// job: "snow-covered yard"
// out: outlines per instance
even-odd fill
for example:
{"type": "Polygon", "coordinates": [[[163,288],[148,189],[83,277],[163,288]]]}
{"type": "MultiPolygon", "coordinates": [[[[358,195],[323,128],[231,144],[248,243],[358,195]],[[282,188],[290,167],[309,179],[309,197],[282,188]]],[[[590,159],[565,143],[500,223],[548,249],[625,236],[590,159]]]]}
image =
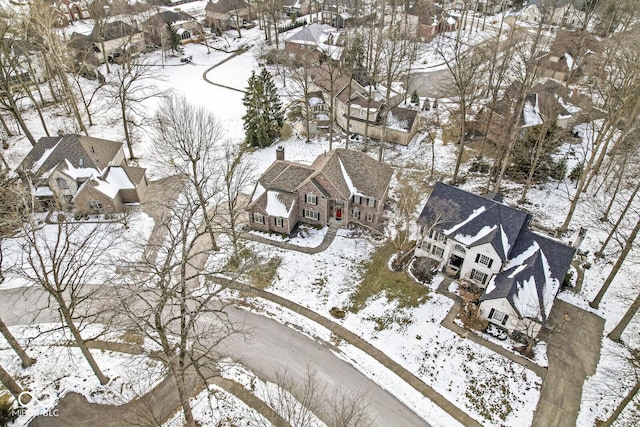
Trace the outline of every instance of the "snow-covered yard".
{"type": "MultiPolygon", "coordinates": [[[[400,308],[384,295],[374,295],[363,310],[338,320],[331,316],[330,309],[348,307],[351,296],[362,278],[362,266],[376,249],[373,242],[341,230],[332,245],[321,254],[307,255],[257,243],[261,254],[280,258],[282,262],[269,291],[291,300],[341,324],[373,344],[451,401],[485,425],[529,425],[539,398],[541,380],[536,374],[481,346],[459,336],[439,324],[453,303],[432,291],[428,301],[415,308],[400,308]],[[379,328],[381,318],[390,319],[387,327],[379,328]]],[[[161,365],[146,357],[94,351],[98,363],[107,367],[104,372],[115,381],[106,386],[100,386],[76,348],[53,346],[61,337],[49,335],[48,341],[39,339],[31,343],[30,349],[39,362],[26,371],[21,371],[13,354],[1,340],[0,363],[12,373],[24,375],[33,390],[58,398],[67,391],[78,391],[93,402],[120,403],[145,392],[163,373],[161,365]],[[143,383],[133,380],[143,376],[151,380],[143,383]]],[[[257,68],[262,33],[257,27],[245,33],[241,39],[230,39],[218,47],[228,50],[251,44],[250,50],[209,71],[212,66],[232,55],[200,45],[186,45],[184,54],[193,56],[192,63],[182,64],[177,57],[168,57],[165,67],[157,65],[155,83],[160,90],[182,93],[192,102],[205,106],[214,112],[225,128],[227,139],[237,143],[243,139],[242,118],[242,93],[208,84],[203,78],[242,90],[252,70],[257,68]]],[[[606,319],[605,334],[613,328],[631,302],[629,297],[637,287],[635,266],[623,269],[597,311],[587,306],[611,268],[611,258],[597,259],[592,257],[605,235],[598,224],[594,224],[594,207],[604,202],[595,195],[579,205],[571,227],[574,232],[580,226],[590,227],[582,248],[590,252],[584,282],[579,294],[564,291],[559,297],[583,308],[594,311],[606,319]]],[[[592,425],[596,417],[605,418],[632,385],[626,384],[613,395],[603,383],[619,377],[622,384],[631,367],[619,357],[627,350],[605,338],[598,372],[585,383],[582,406],[577,425],[592,425]]],[[[384,368],[348,344],[337,342],[338,353],[423,415],[432,425],[450,425],[451,419],[384,368]]],[[[443,144],[440,138],[431,147],[424,135],[418,135],[408,147],[388,147],[384,158],[390,165],[427,176],[434,149],[436,177],[448,176],[455,161],[455,146],[443,144]]],[[[526,206],[542,226],[557,227],[565,217],[573,184],[568,181],[531,188],[526,206]]],[[[252,417],[252,410],[224,391],[212,387],[218,402],[209,404],[208,393],[196,397],[200,413],[214,425],[228,416],[237,421],[252,417]]],[[[255,300],[256,309],[285,323],[295,325],[311,336],[331,342],[331,335],[313,322],[261,300],[255,300]]],[[[308,144],[295,136],[277,144],[285,147],[286,159],[309,164],[329,147],[327,139],[314,139],[308,144]]],[[[106,109],[97,124],[90,129],[91,136],[123,141],[122,128],[109,124],[115,113],[106,109]]],[[[3,152],[8,162],[15,168],[31,148],[23,135],[9,138],[11,147],[3,152]]],[[[275,145],[251,152],[246,158],[255,165],[256,176],[262,173],[275,158],[275,145]]],[[[148,166],[152,135],[140,132],[135,146],[142,166],[148,166]]],[[[50,125],[53,130],[75,131],[71,119],[52,110],[50,125]]],[[[469,174],[461,188],[480,193],[486,187],[486,177],[469,174]]],[[[507,202],[515,205],[521,185],[505,182],[503,188],[507,202]]],[[[317,246],[325,230],[288,242],[305,246],[317,246]]],[[[36,137],[45,135],[34,111],[24,114],[36,137]]],[[[580,147],[564,147],[570,168],[580,161],[580,147]]],[[[143,216],[132,228],[150,233],[149,217],[143,216]]],[[[424,66],[438,62],[432,51],[427,51],[418,61],[424,66]]],[[[29,328],[14,328],[15,334],[25,341],[32,333],[29,328]]],[[[628,332],[622,336],[626,342],[637,348],[637,334],[628,332]]],[[[146,100],[145,107],[151,113],[156,110],[160,98],[146,100]]],[[[160,53],[151,53],[145,58],[159,63],[160,53]]],[[[181,425],[179,416],[169,421],[168,425],[181,425]]],[[[0,289],[22,284],[8,281],[0,289]]],[[[637,331],[637,319],[627,331],[637,331]]],[[[446,121],[447,113],[442,109],[440,119],[446,121]]],[[[421,194],[420,198],[423,203],[429,194],[421,194]]],[[[108,99],[97,101],[108,106],[108,99]]],[[[149,175],[158,178],[150,168],[149,175]]],[[[491,36],[488,30],[481,37],[491,36]]]]}

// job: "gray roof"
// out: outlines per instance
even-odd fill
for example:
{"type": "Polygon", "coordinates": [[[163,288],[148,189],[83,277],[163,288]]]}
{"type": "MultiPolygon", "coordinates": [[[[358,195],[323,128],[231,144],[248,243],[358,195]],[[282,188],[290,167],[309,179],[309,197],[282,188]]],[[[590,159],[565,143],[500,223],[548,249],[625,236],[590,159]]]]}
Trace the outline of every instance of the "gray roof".
{"type": "Polygon", "coordinates": [[[245,8],[249,6],[245,0],[219,0],[215,3],[209,1],[204,9],[211,11],[215,13],[226,13],[237,10],[245,8]]]}
{"type": "Polygon", "coordinates": [[[520,232],[530,222],[530,217],[527,213],[508,206],[493,198],[487,198],[438,182],[418,219],[418,224],[430,226],[437,223],[435,228],[444,231],[447,236],[455,240],[462,240],[460,236],[482,236],[470,243],[465,243],[465,246],[471,247],[490,242],[503,261],[509,258],[510,253],[520,232]],[[486,226],[493,229],[487,234],[480,233],[486,226]],[[503,230],[507,245],[503,241],[503,230]]]}
{"type": "Polygon", "coordinates": [[[502,298],[506,298],[517,312],[523,317],[536,317],[543,322],[547,320],[553,301],[563,281],[575,253],[575,249],[560,242],[538,234],[529,230],[523,230],[520,234],[512,251],[512,259],[503,271],[497,274],[480,299],[482,301],[502,298]],[[532,286],[531,280],[535,285],[535,296],[522,297],[534,289],[526,289],[532,286]]]}
{"type": "Polygon", "coordinates": [[[378,200],[382,199],[386,193],[393,172],[392,168],[378,162],[363,152],[341,149],[336,149],[317,157],[313,164],[309,166],[281,160],[276,160],[264,173],[259,179],[259,183],[267,190],[295,193],[301,187],[309,182],[313,183],[325,197],[339,197],[344,200],[351,199],[353,186],[360,195],[371,196],[378,200]]]}
{"type": "Polygon", "coordinates": [[[100,171],[107,167],[122,147],[122,143],[108,140],[72,134],[61,136],[41,138],[27,155],[18,168],[23,171],[30,171],[37,176],[50,171],[66,159],[74,167],[94,168],[100,171]]]}

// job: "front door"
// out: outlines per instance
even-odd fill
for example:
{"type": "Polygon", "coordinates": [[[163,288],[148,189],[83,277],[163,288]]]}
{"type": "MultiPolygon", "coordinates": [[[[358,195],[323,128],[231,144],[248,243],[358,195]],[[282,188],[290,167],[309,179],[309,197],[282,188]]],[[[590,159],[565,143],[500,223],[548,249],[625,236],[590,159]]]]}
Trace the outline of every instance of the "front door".
{"type": "Polygon", "coordinates": [[[342,208],[340,207],[336,207],[336,215],[335,213],[336,220],[341,220],[342,218],[342,208]]]}

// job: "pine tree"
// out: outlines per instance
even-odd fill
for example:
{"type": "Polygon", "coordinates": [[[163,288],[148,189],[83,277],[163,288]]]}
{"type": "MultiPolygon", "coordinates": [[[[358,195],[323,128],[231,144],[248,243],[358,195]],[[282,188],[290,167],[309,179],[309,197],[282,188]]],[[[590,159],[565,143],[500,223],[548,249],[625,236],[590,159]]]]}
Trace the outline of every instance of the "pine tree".
{"type": "Polygon", "coordinates": [[[182,48],[181,43],[181,39],[180,35],[178,35],[177,31],[171,24],[167,23],[167,40],[168,46],[172,53],[181,53],[182,48]]]}
{"type": "Polygon", "coordinates": [[[279,135],[284,122],[284,116],[281,102],[271,75],[264,67],[258,76],[253,71],[248,82],[248,88],[243,99],[243,103],[246,109],[246,113],[243,117],[247,142],[252,146],[257,146],[264,147],[270,145],[279,135]]]}
{"type": "Polygon", "coordinates": [[[419,96],[416,90],[414,90],[411,96],[411,103],[415,105],[419,105],[419,96]]]}

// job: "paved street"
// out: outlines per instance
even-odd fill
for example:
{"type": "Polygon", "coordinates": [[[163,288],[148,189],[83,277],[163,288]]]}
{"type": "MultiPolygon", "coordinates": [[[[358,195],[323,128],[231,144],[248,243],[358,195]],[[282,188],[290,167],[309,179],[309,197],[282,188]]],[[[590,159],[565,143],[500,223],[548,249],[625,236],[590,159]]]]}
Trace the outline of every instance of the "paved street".
{"type": "MultiPolygon", "coordinates": [[[[266,380],[275,381],[275,374],[278,369],[286,367],[290,373],[299,378],[304,378],[308,366],[315,371],[318,377],[327,384],[328,395],[339,388],[357,393],[365,391],[370,402],[368,409],[371,417],[375,420],[374,425],[385,426],[422,426],[427,424],[411,410],[392,395],[370,380],[352,366],[335,356],[329,348],[288,327],[277,322],[240,309],[230,309],[229,314],[232,321],[244,323],[252,332],[251,338],[246,342],[240,339],[231,340],[222,350],[226,354],[241,362],[266,380]]],[[[0,291],[0,310],[3,314],[3,318],[8,325],[32,323],[32,317],[26,317],[21,313],[37,314],[36,322],[47,322],[57,320],[54,312],[45,308],[47,302],[40,290],[34,287],[24,290],[8,290],[0,291]]],[[[37,423],[42,426],[79,425],[71,422],[90,406],[95,412],[95,419],[102,419],[101,426],[112,425],[122,425],[123,418],[138,412],[129,408],[117,417],[112,413],[114,408],[100,408],[104,405],[77,406],[79,412],[65,415],[63,411],[57,419],[43,419],[37,423]],[[66,422],[63,416],[69,416],[66,422]]],[[[161,394],[164,400],[153,402],[160,408],[177,407],[177,401],[171,393],[161,394]]],[[[79,419],[87,421],[86,414],[79,419]]],[[[75,403],[76,397],[68,399],[75,403]]],[[[326,414],[320,416],[326,419],[326,414]]]]}

